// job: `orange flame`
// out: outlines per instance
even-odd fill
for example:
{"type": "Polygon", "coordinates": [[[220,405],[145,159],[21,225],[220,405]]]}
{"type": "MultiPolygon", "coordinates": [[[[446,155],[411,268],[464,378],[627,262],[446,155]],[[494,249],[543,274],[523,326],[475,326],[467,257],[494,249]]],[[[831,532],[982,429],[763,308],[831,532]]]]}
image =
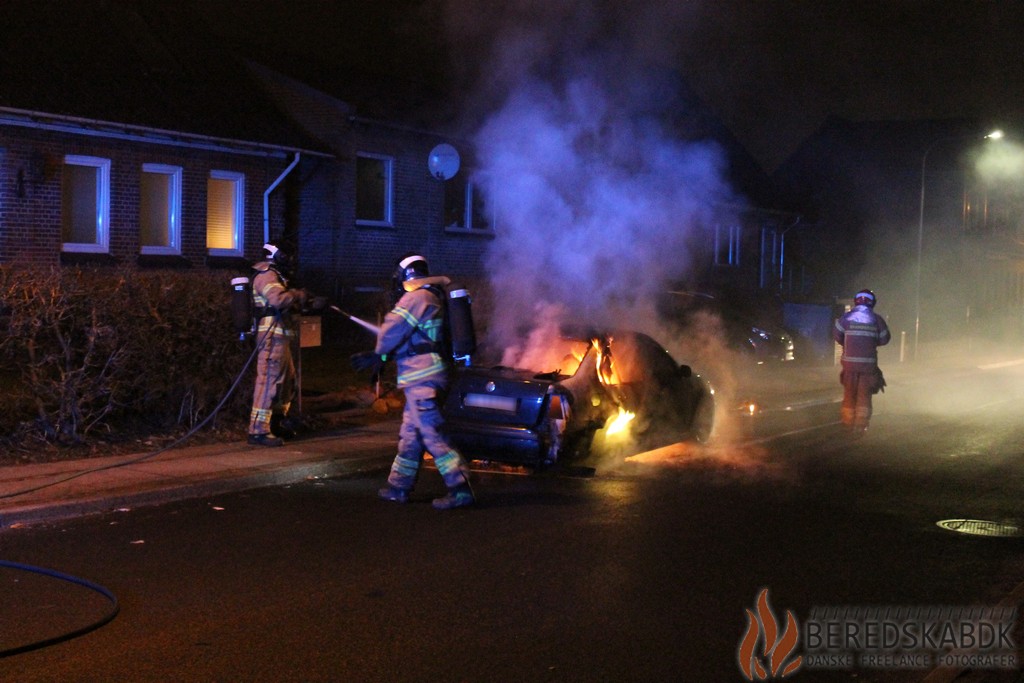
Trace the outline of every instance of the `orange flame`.
{"type": "Polygon", "coordinates": [[[794,672],[801,666],[803,658],[799,656],[789,661],[799,637],[798,628],[792,611],[787,611],[786,625],[780,638],[778,623],[768,603],[768,591],[765,587],[759,594],[757,600],[757,614],[747,608],[748,626],[739,646],[738,655],[740,669],[748,680],[764,680],[769,677],[784,678],[794,672]],[[757,643],[763,637],[762,657],[757,656],[756,649],[757,643]]]}
{"type": "Polygon", "coordinates": [[[606,429],[606,435],[610,436],[618,433],[626,429],[628,425],[635,417],[635,413],[625,410],[620,407],[618,415],[613,418],[611,418],[606,429]]]}
{"type": "Polygon", "coordinates": [[[606,343],[596,338],[591,341],[597,354],[597,366],[598,378],[601,383],[606,386],[620,385],[621,381],[608,346],[613,341],[609,337],[606,343]]]}

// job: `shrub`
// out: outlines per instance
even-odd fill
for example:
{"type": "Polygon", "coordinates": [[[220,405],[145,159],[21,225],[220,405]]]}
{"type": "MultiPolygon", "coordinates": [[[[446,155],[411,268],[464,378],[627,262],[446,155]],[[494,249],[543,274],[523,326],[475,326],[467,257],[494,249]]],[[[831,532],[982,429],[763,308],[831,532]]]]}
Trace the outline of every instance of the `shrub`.
{"type": "MultiPolygon", "coordinates": [[[[121,428],[193,426],[207,417],[238,376],[252,349],[252,343],[239,343],[233,334],[228,307],[230,292],[223,275],[196,272],[119,270],[80,268],[0,268],[0,349],[15,385],[8,393],[3,433],[34,431],[57,443],[78,443],[90,433],[121,428]]],[[[236,420],[246,413],[251,392],[251,373],[246,374],[224,410],[236,420]]]]}

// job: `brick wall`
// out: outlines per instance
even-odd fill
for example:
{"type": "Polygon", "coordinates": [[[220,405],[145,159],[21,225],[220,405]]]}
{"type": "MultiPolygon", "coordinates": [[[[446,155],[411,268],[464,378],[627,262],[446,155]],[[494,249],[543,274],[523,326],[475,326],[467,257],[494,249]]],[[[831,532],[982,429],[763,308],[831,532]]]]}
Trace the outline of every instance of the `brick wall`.
{"type": "MultiPolygon", "coordinates": [[[[14,127],[0,128],[0,149],[5,150],[0,160],[0,264],[13,262],[52,265],[61,263],[61,187],[63,160],[67,154],[94,156],[111,160],[110,195],[109,256],[103,262],[128,263],[138,260],[140,248],[138,220],[140,173],[144,162],[178,166],[183,169],[181,230],[182,240],[182,265],[217,265],[208,262],[206,245],[206,206],[207,178],[211,169],[241,172],[245,177],[244,251],[246,260],[257,260],[262,253],[264,224],[263,213],[263,193],[290,163],[290,159],[235,154],[14,127]]],[[[276,190],[271,197],[271,237],[284,233],[285,193],[276,190]]]]}
{"type": "Polygon", "coordinates": [[[305,278],[338,300],[367,304],[377,296],[366,291],[374,287],[387,287],[396,260],[408,251],[422,252],[430,260],[432,272],[447,274],[456,279],[479,277],[483,271],[483,254],[490,242],[489,234],[470,234],[446,231],[443,226],[444,190],[442,182],[431,176],[427,164],[430,149],[445,139],[433,134],[384,125],[358,122],[352,124],[344,147],[336,150],[339,158],[325,163],[330,170],[303,184],[300,257],[305,278]],[[357,225],[355,217],[355,180],[356,158],[361,153],[387,156],[393,160],[392,224],[388,226],[357,225]],[[325,203],[317,203],[312,197],[329,198],[325,203]]]}
{"type": "MultiPolygon", "coordinates": [[[[0,262],[56,265],[69,260],[61,255],[61,180],[64,155],[71,154],[111,159],[110,254],[99,260],[105,263],[139,263],[139,184],[142,165],[148,162],[182,167],[182,255],[180,259],[142,259],[143,264],[243,269],[261,257],[264,238],[263,194],[289,164],[292,158],[271,158],[13,127],[0,127],[0,262]],[[211,169],[239,172],[245,175],[245,203],[244,260],[237,261],[209,260],[206,245],[206,182],[211,169]]],[[[409,251],[420,251],[430,259],[433,272],[464,280],[481,276],[489,235],[447,231],[443,227],[444,186],[427,171],[429,150],[444,139],[434,135],[382,125],[354,123],[337,158],[307,155],[271,196],[270,238],[289,237],[297,241],[301,284],[340,301],[371,288],[387,286],[396,258],[409,251]],[[393,224],[388,227],[355,225],[355,161],[358,151],[393,157],[393,224]]]]}

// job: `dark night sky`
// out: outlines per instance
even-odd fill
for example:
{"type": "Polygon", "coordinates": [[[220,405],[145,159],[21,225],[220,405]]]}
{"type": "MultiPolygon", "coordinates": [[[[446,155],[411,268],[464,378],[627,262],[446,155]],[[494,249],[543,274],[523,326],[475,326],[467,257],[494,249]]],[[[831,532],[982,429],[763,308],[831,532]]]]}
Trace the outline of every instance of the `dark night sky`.
{"type": "Polygon", "coordinates": [[[772,170],[831,114],[855,120],[975,117],[993,125],[1024,112],[1024,78],[1021,63],[1021,38],[1024,34],[1024,2],[959,0],[721,0],[689,1],[513,0],[501,4],[483,0],[262,0],[258,4],[221,0],[194,0],[199,11],[220,34],[251,45],[265,45],[307,56],[311,79],[361,61],[373,75],[422,85],[449,102],[453,93],[499,92],[504,81],[513,77],[513,64],[538,64],[613,43],[642,61],[678,65],[693,88],[768,171],[772,170]]]}

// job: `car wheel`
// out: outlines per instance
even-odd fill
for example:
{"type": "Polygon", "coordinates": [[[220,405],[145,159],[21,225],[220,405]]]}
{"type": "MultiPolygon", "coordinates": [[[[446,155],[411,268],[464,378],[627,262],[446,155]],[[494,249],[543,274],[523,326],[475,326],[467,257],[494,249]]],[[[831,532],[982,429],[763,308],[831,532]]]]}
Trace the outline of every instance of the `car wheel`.
{"type": "Polygon", "coordinates": [[[701,396],[700,401],[696,409],[691,429],[691,433],[694,439],[698,442],[704,444],[708,443],[712,438],[714,426],[715,410],[714,397],[709,392],[701,396]]]}

